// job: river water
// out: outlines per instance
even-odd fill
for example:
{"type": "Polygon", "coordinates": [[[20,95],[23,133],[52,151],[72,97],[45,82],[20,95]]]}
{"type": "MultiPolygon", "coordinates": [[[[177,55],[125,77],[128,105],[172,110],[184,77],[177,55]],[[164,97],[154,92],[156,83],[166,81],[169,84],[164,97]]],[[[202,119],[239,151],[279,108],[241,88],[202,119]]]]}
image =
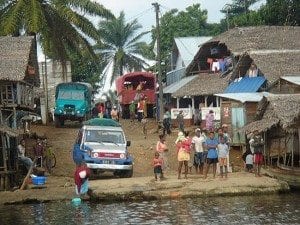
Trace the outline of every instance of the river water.
{"type": "Polygon", "coordinates": [[[0,206],[0,224],[2,225],[55,224],[59,225],[78,224],[97,224],[101,225],[128,224],[203,224],[207,225],[212,224],[265,224],[300,224],[300,193],[292,193],[294,194],[257,196],[229,197],[216,197],[181,199],[157,201],[130,202],[122,203],[97,203],[83,202],[79,206],[75,206],[70,202],[43,203],[37,204],[13,205],[0,206]]]}

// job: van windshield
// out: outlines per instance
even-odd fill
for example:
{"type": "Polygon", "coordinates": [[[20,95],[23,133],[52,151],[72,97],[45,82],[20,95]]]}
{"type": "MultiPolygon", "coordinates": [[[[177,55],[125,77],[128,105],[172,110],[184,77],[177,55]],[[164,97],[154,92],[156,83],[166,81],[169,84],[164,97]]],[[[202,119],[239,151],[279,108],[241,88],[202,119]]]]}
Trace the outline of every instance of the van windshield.
{"type": "Polygon", "coordinates": [[[80,100],[84,100],[84,91],[72,90],[59,90],[57,99],[65,99],[80,100]]]}
{"type": "Polygon", "coordinates": [[[85,133],[85,142],[89,142],[108,143],[113,143],[117,145],[121,144],[125,144],[125,142],[123,134],[121,131],[112,131],[94,130],[87,130],[85,133]]]}

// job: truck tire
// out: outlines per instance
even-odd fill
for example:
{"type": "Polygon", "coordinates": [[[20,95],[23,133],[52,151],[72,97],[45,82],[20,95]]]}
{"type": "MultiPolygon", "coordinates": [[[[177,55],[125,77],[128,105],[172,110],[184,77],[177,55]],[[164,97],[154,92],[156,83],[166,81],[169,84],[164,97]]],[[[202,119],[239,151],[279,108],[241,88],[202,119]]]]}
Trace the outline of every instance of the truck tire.
{"type": "Polygon", "coordinates": [[[120,173],[120,177],[123,178],[131,178],[133,175],[133,169],[129,170],[125,170],[120,173]]]}
{"type": "Polygon", "coordinates": [[[57,116],[55,116],[54,119],[55,127],[57,128],[61,127],[60,118],[57,116]]]}

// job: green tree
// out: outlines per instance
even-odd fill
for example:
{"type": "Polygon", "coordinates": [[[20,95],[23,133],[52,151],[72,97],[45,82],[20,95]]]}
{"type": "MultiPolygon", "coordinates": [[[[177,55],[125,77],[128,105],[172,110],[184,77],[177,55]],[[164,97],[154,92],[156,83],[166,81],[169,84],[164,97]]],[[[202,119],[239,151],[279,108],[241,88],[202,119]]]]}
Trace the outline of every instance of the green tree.
{"type": "Polygon", "coordinates": [[[112,18],[113,16],[110,12],[101,5],[89,0],[12,0],[0,0],[0,35],[19,35],[24,32],[29,35],[34,35],[39,38],[44,52],[51,58],[60,60],[64,64],[68,56],[68,49],[71,49],[80,53],[81,49],[84,49],[92,55],[94,55],[93,49],[87,40],[87,36],[93,39],[97,39],[99,34],[94,26],[84,15],[99,16],[105,18],[112,18]]]}
{"type": "MultiPolygon", "coordinates": [[[[170,53],[173,43],[175,37],[200,36],[210,36],[218,34],[222,31],[219,24],[207,24],[207,10],[201,10],[200,4],[195,4],[188,7],[183,11],[178,11],[178,9],[173,9],[167,12],[161,17],[160,22],[161,53],[161,57],[163,62],[168,62],[168,54],[170,53]]],[[[154,27],[152,30],[152,39],[154,44],[156,38],[156,30],[154,27]]]]}
{"type": "Polygon", "coordinates": [[[262,18],[263,16],[264,22],[267,25],[287,25],[296,26],[300,25],[300,1],[298,0],[267,0],[266,5],[261,7],[259,11],[262,18]]]}
{"type": "Polygon", "coordinates": [[[106,21],[99,21],[99,27],[98,32],[101,36],[100,42],[97,43],[94,47],[99,54],[104,65],[113,65],[113,73],[112,78],[110,82],[112,83],[116,77],[123,75],[124,70],[135,71],[143,69],[147,64],[144,58],[142,57],[145,52],[145,43],[140,40],[147,32],[138,33],[138,30],[142,28],[136,19],[126,24],[124,12],[121,12],[119,17],[106,21]]]}

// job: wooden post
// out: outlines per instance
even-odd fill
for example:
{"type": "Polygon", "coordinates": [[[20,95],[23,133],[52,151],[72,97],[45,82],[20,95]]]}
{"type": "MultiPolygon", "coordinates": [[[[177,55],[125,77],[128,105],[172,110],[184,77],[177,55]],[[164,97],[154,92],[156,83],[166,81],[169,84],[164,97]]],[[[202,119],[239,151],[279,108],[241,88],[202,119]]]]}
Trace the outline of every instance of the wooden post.
{"type": "Polygon", "coordinates": [[[299,146],[298,144],[299,155],[298,160],[299,158],[298,165],[300,168],[300,128],[298,128],[298,140],[299,144],[298,142],[299,146]]]}
{"type": "Polygon", "coordinates": [[[26,186],[27,181],[30,176],[30,174],[31,174],[37,160],[37,158],[35,158],[33,162],[33,163],[28,171],[27,175],[26,176],[23,181],[22,186],[21,184],[20,190],[24,190],[24,189],[26,186]]]}
{"type": "Polygon", "coordinates": [[[179,108],[179,104],[180,98],[178,96],[176,99],[177,106],[176,104],[177,110],[179,108]]]}
{"type": "Polygon", "coordinates": [[[205,107],[209,107],[207,105],[207,100],[208,96],[205,96],[205,107]]]}

